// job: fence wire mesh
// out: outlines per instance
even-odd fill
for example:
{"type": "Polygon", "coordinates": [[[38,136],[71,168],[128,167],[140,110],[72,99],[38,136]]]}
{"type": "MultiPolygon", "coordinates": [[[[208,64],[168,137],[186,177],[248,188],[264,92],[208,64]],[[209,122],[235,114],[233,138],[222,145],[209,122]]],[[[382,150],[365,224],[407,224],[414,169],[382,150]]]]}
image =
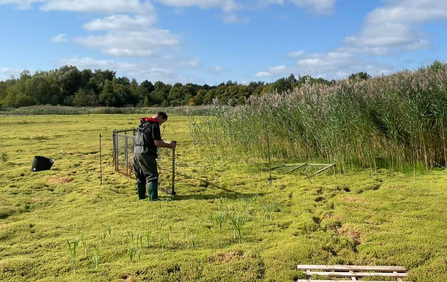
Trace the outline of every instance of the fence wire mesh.
{"type": "MultiPolygon", "coordinates": [[[[133,162],[134,140],[136,129],[123,130],[113,130],[113,158],[115,170],[116,171],[129,177],[134,179],[133,166],[133,162]]],[[[168,148],[158,148],[158,158],[157,160],[159,176],[159,186],[162,187],[170,188],[173,193],[174,189],[175,165],[175,151],[168,148]]]]}

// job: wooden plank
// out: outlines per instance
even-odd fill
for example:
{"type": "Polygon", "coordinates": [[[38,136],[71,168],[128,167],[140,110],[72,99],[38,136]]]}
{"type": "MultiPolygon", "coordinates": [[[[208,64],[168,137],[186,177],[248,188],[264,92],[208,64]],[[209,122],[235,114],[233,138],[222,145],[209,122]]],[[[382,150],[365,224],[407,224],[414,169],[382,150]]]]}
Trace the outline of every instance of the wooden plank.
{"type": "Polygon", "coordinates": [[[288,166],[285,164],[281,164],[283,165],[279,165],[271,168],[271,170],[272,170],[283,167],[288,166]]]}
{"type": "MultiPolygon", "coordinates": [[[[287,167],[298,166],[303,164],[305,163],[297,163],[293,164],[285,164],[277,166],[277,167],[281,167],[285,166],[287,167]]],[[[327,164],[311,163],[306,163],[307,165],[312,166],[327,166],[331,164],[327,164]]]]}
{"type": "Polygon", "coordinates": [[[176,195],[176,191],[174,191],[170,189],[159,188],[157,189],[168,194],[172,195],[176,195]]]}
{"type": "Polygon", "coordinates": [[[369,266],[347,265],[297,265],[297,269],[300,270],[321,270],[348,271],[352,270],[357,271],[372,271],[393,272],[406,272],[406,268],[399,266],[369,266]]]}
{"type": "Polygon", "coordinates": [[[116,130],[117,133],[120,133],[129,131],[133,131],[136,129],[134,128],[130,129],[122,130],[116,130]]]}
{"type": "MultiPolygon", "coordinates": [[[[401,278],[397,278],[397,280],[398,282],[402,282],[402,279],[401,278]]],[[[396,272],[395,272],[393,273],[398,273],[396,272]]]]}
{"type": "Polygon", "coordinates": [[[124,138],[132,138],[133,140],[134,136],[123,134],[116,134],[116,136],[124,138]]]}
{"type": "MultiPolygon", "coordinates": [[[[295,281],[300,282],[352,282],[352,280],[323,280],[305,279],[300,279],[295,281]]],[[[389,281],[369,281],[371,280],[365,281],[367,280],[363,280],[360,282],[391,282],[389,281]]],[[[413,282],[411,281],[401,281],[404,282],[413,282]]]]}
{"type": "Polygon", "coordinates": [[[290,169],[287,173],[293,172],[294,171],[298,169],[307,165],[309,164],[305,163],[303,164],[302,164],[294,168],[290,169]]]}
{"type": "Polygon", "coordinates": [[[405,273],[393,273],[373,272],[351,272],[353,273],[347,272],[334,272],[314,271],[316,272],[311,272],[311,275],[317,275],[333,277],[371,277],[375,276],[392,277],[405,277],[408,275],[405,273]]]}
{"type": "Polygon", "coordinates": [[[325,167],[319,170],[311,176],[307,178],[313,177],[325,171],[330,168],[335,166],[336,164],[334,163],[329,165],[328,165],[325,167]]]}
{"type": "Polygon", "coordinates": [[[296,164],[285,164],[284,166],[288,167],[297,166],[303,165],[305,163],[298,163],[296,164]]]}

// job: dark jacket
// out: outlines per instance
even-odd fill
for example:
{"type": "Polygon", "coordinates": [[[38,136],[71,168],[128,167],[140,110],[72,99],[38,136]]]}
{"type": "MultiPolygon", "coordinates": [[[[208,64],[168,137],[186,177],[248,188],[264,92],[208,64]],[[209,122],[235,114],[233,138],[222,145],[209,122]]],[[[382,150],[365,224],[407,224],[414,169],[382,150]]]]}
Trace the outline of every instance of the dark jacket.
{"type": "Polygon", "coordinates": [[[136,133],[134,147],[134,155],[138,154],[142,154],[154,156],[157,156],[157,147],[154,142],[156,140],[161,140],[161,136],[159,124],[156,122],[150,121],[146,121],[148,122],[141,123],[138,128],[136,133]]]}

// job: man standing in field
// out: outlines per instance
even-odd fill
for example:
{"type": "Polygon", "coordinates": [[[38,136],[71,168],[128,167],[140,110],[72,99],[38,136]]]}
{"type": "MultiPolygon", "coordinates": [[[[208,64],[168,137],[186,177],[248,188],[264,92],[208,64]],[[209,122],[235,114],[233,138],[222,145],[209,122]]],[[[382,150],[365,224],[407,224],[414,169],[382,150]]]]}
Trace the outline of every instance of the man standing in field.
{"type": "Polygon", "coordinates": [[[146,183],[147,185],[148,193],[150,201],[155,201],[159,200],[158,195],[158,174],[156,157],[157,159],[157,147],[163,147],[176,148],[176,142],[167,143],[161,138],[160,125],[167,121],[168,117],[166,113],[162,112],[159,112],[150,118],[146,117],[140,118],[140,123],[135,137],[134,150],[134,171],[137,181],[137,190],[139,199],[146,199],[146,183]]]}

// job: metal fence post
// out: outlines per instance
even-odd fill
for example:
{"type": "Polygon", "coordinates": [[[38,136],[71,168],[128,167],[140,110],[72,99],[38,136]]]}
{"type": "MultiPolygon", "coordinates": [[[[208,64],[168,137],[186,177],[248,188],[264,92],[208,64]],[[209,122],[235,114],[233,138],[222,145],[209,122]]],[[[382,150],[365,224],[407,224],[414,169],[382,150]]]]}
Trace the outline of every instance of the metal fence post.
{"type": "Polygon", "coordinates": [[[100,182],[102,186],[102,180],[103,176],[102,169],[102,143],[101,145],[102,141],[102,136],[100,133],[99,137],[99,141],[100,157],[100,176],[101,182],[100,182]]]}
{"type": "Polygon", "coordinates": [[[172,148],[172,195],[175,195],[175,188],[174,190],[175,186],[175,148],[172,148]]]}
{"type": "Polygon", "coordinates": [[[115,171],[116,169],[116,146],[117,148],[116,139],[116,128],[113,132],[112,136],[113,150],[113,163],[115,167],[115,171]]]}
{"type": "Polygon", "coordinates": [[[117,143],[116,150],[116,171],[119,171],[120,162],[119,159],[119,137],[117,133],[116,138],[116,145],[117,143]]]}
{"type": "Polygon", "coordinates": [[[126,166],[126,175],[129,175],[129,166],[128,151],[128,139],[129,138],[125,137],[125,150],[126,166]]]}

